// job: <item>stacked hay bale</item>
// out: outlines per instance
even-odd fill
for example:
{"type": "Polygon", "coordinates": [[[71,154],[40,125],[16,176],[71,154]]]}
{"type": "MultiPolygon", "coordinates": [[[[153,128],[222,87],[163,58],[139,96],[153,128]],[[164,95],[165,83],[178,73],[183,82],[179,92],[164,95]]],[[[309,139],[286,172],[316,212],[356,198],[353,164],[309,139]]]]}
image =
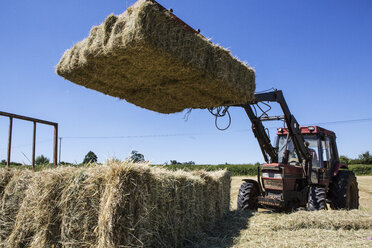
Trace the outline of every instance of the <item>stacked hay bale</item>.
{"type": "Polygon", "coordinates": [[[66,186],[67,181],[73,174],[73,168],[64,168],[53,171],[47,170],[35,173],[25,170],[22,177],[27,177],[27,184],[25,184],[21,194],[23,197],[22,203],[18,209],[13,209],[16,218],[11,231],[3,243],[3,247],[50,247],[54,246],[58,243],[61,236],[60,231],[60,227],[61,219],[60,212],[58,207],[61,193],[66,186]]]}
{"type": "Polygon", "coordinates": [[[192,29],[167,10],[153,0],[140,0],[119,16],[110,15],[106,18],[105,22],[92,28],[88,38],[76,44],[64,53],[56,68],[57,74],[75,83],[111,96],[118,97],[141,107],[163,113],[179,112],[186,108],[205,108],[225,105],[246,103],[252,99],[255,88],[255,77],[254,70],[244,63],[233,57],[228,50],[214,44],[192,29]]]}
{"type": "Polygon", "coordinates": [[[19,171],[21,170],[10,171],[6,169],[2,169],[0,172],[2,174],[1,178],[3,179],[2,183],[3,191],[1,195],[0,216],[0,244],[10,235],[14,227],[16,216],[17,218],[17,213],[22,204],[25,197],[27,188],[30,182],[33,174],[28,171],[19,171]]]}
{"type": "Polygon", "coordinates": [[[3,168],[0,168],[0,199],[2,199],[3,194],[5,187],[9,182],[11,179],[13,175],[13,171],[12,170],[8,170],[3,168]]]}
{"type": "Polygon", "coordinates": [[[0,238],[0,247],[130,247],[134,246],[157,247],[182,247],[185,241],[195,238],[199,231],[206,231],[210,229],[213,223],[229,210],[230,185],[230,174],[225,171],[194,174],[181,171],[172,172],[143,165],[114,163],[102,166],[87,168],[61,168],[44,170],[39,172],[12,170],[0,170],[0,178],[6,178],[8,174],[13,174],[8,182],[3,181],[4,188],[1,201],[0,223],[1,227],[0,238]]]}

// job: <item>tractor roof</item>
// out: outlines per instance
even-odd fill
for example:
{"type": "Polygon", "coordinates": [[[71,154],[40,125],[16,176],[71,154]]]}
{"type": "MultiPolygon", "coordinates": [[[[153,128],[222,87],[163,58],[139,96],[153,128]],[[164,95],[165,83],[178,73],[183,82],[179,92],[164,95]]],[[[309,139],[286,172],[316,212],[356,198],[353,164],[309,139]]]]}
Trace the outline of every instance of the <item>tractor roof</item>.
{"type": "MultiPolygon", "coordinates": [[[[334,132],[323,128],[318,126],[301,126],[300,129],[302,134],[324,134],[330,136],[336,137],[335,133],[334,132]]],[[[277,135],[287,135],[288,133],[288,128],[278,128],[277,133],[277,135]]]]}

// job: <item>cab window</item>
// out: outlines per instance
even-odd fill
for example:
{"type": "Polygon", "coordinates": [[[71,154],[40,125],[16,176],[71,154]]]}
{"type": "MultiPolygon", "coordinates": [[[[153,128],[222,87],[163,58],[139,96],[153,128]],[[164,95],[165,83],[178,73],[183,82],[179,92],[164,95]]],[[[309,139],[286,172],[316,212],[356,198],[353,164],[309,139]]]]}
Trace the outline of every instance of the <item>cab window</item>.
{"type": "Polygon", "coordinates": [[[331,143],[329,137],[325,137],[321,142],[322,148],[322,161],[323,159],[322,166],[324,168],[329,168],[331,163],[331,143]]]}
{"type": "MultiPolygon", "coordinates": [[[[315,167],[320,167],[318,150],[319,148],[319,141],[316,135],[308,135],[304,137],[309,146],[308,147],[312,155],[312,166],[315,167]]],[[[279,163],[283,163],[284,159],[284,153],[286,146],[286,142],[287,136],[279,136],[278,145],[278,157],[279,163]]],[[[299,162],[298,157],[295,151],[293,142],[292,141],[291,137],[289,137],[288,140],[287,145],[287,149],[289,152],[288,162],[299,162]]]]}

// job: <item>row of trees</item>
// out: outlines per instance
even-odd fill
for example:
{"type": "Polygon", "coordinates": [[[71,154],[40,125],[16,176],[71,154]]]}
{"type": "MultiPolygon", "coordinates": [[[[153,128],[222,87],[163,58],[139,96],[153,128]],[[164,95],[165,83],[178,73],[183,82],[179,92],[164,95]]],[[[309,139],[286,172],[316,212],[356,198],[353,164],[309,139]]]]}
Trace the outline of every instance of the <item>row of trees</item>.
{"type": "MultiPolygon", "coordinates": [[[[98,157],[97,156],[94,152],[90,151],[85,155],[83,162],[83,164],[94,163],[95,163],[98,161],[98,157]]],[[[42,155],[35,157],[35,164],[38,165],[45,165],[50,164],[50,159],[47,157],[43,155],[42,155]]],[[[23,163],[11,162],[11,165],[21,166],[22,164],[23,163]]],[[[5,160],[1,160],[0,164],[2,165],[6,165],[7,163],[7,161],[5,160]]],[[[66,162],[65,162],[61,162],[61,164],[66,164],[64,165],[71,164],[66,162]]]]}
{"type": "Polygon", "coordinates": [[[348,158],[348,157],[343,155],[341,156],[340,157],[340,162],[348,165],[351,164],[372,164],[372,156],[369,151],[366,151],[358,156],[358,158],[354,159],[348,158]]]}
{"type": "MultiPolygon", "coordinates": [[[[50,162],[49,158],[45,157],[44,155],[40,155],[35,158],[35,164],[38,165],[42,165],[49,164],[50,162]]],[[[13,162],[13,161],[9,164],[17,166],[21,166],[22,164],[23,163],[13,162]]],[[[8,162],[4,159],[2,160],[1,160],[0,164],[2,165],[6,165],[7,163],[8,162]]]]}
{"type": "MultiPolygon", "coordinates": [[[[170,160],[170,165],[195,165],[195,162],[193,161],[183,162],[179,162],[176,160],[170,160]]],[[[168,164],[167,162],[164,164],[168,164]]]]}
{"type": "MultiPolygon", "coordinates": [[[[354,159],[348,158],[348,157],[344,155],[340,156],[340,162],[348,165],[351,164],[372,164],[372,156],[369,151],[366,151],[358,156],[358,158],[354,159]]],[[[126,160],[134,162],[145,162],[145,158],[143,154],[142,154],[137,151],[133,150],[130,154],[126,159],[126,160]]],[[[94,152],[90,151],[85,155],[83,162],[82,163],[84,164],[95,163],[99,160],[97,156],[94,152]]],[[[37,165],[43,165],[48,164],[50,163],[50,159],[44,156],[45,155],[41,155],[37,157],[36,156],[35,163],[37,165]]],[[[170,160],[170,165],[195,165],[194,161],[183,162],[179,162],[176,160],[170,160]]],[[[1,160],[0,164],[5,165],[6,165],[6,160],[1,160]]],[[[21,163],[11,162],[12,165],[22,165],[21,163]]],[[[61,164],[69,164],[71,163],[61,162],[61,164]]],[[[167,162],[164,164],[168,164],[167,162]]]]}
{"type": "MultiPolygon", "coordinates": [[[[127,158],[127,160],[129,160],[133,162],[144,162],[145,160],[144,155],[143,155],[137,151],[133,150],[131,153],[127,158]]],[[[93,151],[89,151],[85,156],[83,161],[82,164],[96,163],[98,161],[98,157],[93,151]]],[[[35,164],[38,165],[46,165],[50,163],[50,159],[43,155],[42,155],[35,157],[35,164]]],[[[22,164],[23,163],[11,162],[11,165],[21,166],[22,164]]],[[[2,165],[6,165],[8,161],[4,160],[1,160],[0,163],[2,165]]],[[[71,163],[61,161],[61,164],[66,165],[71,165],[71,163]]]]}
{"type": "MultiPolygon", "coordinates": [[[[129,156],[125,159],[132,161],[133,162],[144,162],[145,160],[144,155],[140,153],[137,151],[133,150],[129,156]]],[[[98,161],[98,157],[97,156],[94,152],[90,151],[85,155],[83,162],[83,164],[95,163],[98,161]]]]}
{"type": "MultiPolygon", "coordinates": [[[[85,156],[82,163],[83,164],[97,163],[98,159],[98,157],[93,151],[89,151],[85,156]]],[[[72,165],[72,163],[68,163],[68,162],[61,161],[60,164],[65,165],[72,165]]]]}

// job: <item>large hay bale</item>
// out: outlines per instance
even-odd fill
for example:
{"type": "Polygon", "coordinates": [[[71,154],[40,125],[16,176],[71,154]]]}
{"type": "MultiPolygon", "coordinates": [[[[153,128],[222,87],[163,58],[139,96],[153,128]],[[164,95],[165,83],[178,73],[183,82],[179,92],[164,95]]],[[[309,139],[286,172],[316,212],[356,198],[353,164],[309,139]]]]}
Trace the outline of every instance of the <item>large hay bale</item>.
{"type": "Polygon", "coordinates": [[[230,176],[228,172],[224,171],[210,173],[200,172],[199,175],[181,171],[171,172],[163,169],[150,167],[145,165],[112,163],[107,165],[84,168],[66,168],[48,169],[38,172],[33,172],[28,170],[20,171],[15,170],[11,179],[5,188],[2,200],[3,207],[0,216],[1,229],[0,247],[136,247],[182,247],[185,241],[195,238],[199,232],[209,230],[218,219],[229,210],[229,206],[225,204],[229,199],[229,188],[230,176]],[[212,184],[213,188],[208,188],[206,184],[212,184]]]}
{"type": "Polygon", "coordinates": [[[79,169],[79,171],[75,171],[68,181],[65,181],[65,186],[62,191],[59,203],[61,223],[61,236],[60,243],[65,247],[96,247],[98,242],[98,235],[97,230],[98,222],[98,218],[100,211],[100,204],[103,191],[107,182],[106,178],[109,171],[106,167],[93,167],[89,169],[79,169]]]}
{"type": "Polygon", "coordinates": [[[146,167],[125,168],[118,166],[111,169],[111,175],[108,179],[106,189],[103,195],[99,223],[99,247],[110,247],[131,244],[131,246],[158,247],[181,247],[185,241],[196,237],[200,231],[207,230],[225,213],[229,210],[229,206],[222,203],[229,201],[229,190],[222,191],[230,186],[223,187],[209,188],[209,194],[205,192],[207,184],[213,181],[230,184],[230,175],[227,171],[211,173],[211,178],[209,182],[203,178],[184,171],[171,172],[163,169],[146,167]],[[217,208],[210,209],[210,202],[217,208]],[[217,195],[223,199],[212,198],[217,195]]]}
{"type": "Polygon", "coordinates": [[[66,186],[66,182],[69,182],[69,178],[74,174],[75,170],[71,168],[62,168],[57,170],[50,169],[36,173],[30,172],[28,173],[33,175],[25,192],[25,196],[18,212],[16,220],[12,231],[4,243],[4,247],[56,247],[60,244],[61,234],[61,217],[59,207],[58,207],[62,191],[66,186]]]}
{"type": "Polygon", "coordinates": [[[152,0],[140,0],[119,16],[109,15],[104,23],[91,29],[89,37],[78,43],[64,53],[56,68],[56,73],[71,81],[111,96],[118,97],[141,107],[163,113],[179,112],[186,108],[204,108],[232,104],[245,103],[253,99],[253,93],[255,89],[255,79],[254,70],[244,63],[233,57],[228,50],[214,44],[184,24],[171,13],[152,0]]]}

